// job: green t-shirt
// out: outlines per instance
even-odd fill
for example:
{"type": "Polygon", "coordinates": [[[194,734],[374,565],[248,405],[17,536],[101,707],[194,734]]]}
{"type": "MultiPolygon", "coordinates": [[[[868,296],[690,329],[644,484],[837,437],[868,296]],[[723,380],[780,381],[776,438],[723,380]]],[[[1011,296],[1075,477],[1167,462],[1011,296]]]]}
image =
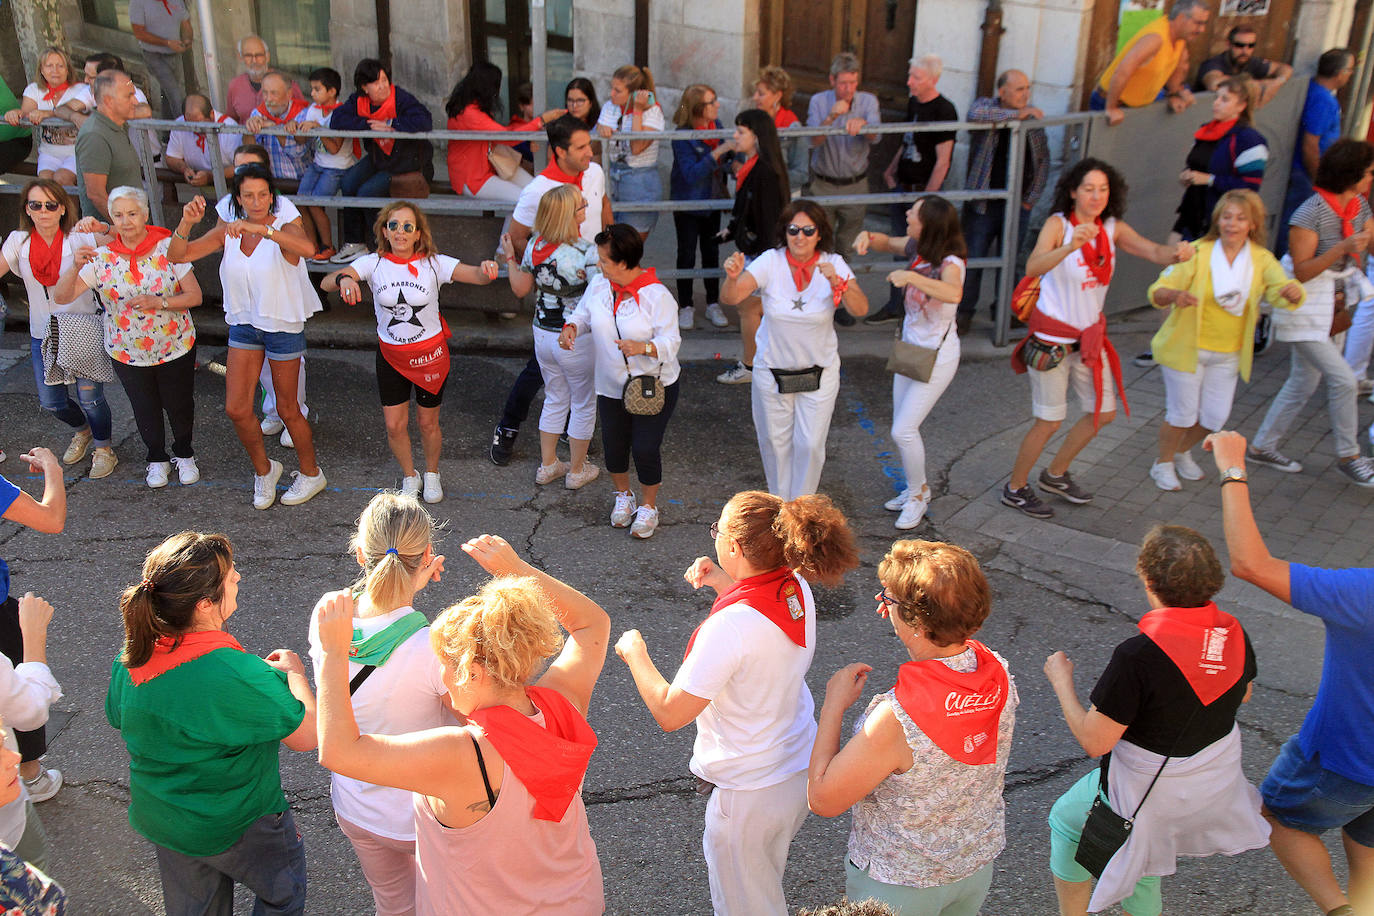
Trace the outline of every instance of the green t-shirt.
{"type": "MultiPolygon", "coordinates": [[[[4,80],[0,80],[0,114],[19,108],[21,104],[4,80]]],[[[30,128],[14,127],[0,120],[0,142],[5,142],[15,139],[30,136],[30,128]]]]}
{"type": "Polygon", "coordinates": [[[108,215],[96,209],[87,193],[84,177],[86,173],[106,175],[106,194],[120,186],[143,187],[142,174],[138,156],[130,139],[127,127],[116,124],[101,112],[95,111],[83,124],[78,133],[75,148],[82,215],[108,220],[108,215]]]}
{"type": "Polygon", "coordinates": [[[212,856],[226,851],[257,818],[289,808],[280,783],[278,743],[302,724],[305,706],[290,693],[284,674],[252,654],[222,647],[136,686],[119,660],[114,661],[106,705],[107,721],[121,732],[130,756],[130,822],[134,829],[154,843],[189,856],[212,856]]]}

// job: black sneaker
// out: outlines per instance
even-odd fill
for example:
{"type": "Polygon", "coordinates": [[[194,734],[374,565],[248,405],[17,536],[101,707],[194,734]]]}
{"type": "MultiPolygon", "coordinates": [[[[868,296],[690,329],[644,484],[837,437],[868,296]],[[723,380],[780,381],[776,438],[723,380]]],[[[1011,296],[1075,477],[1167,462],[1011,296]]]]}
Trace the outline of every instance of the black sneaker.
{"type": "Polygon", "coordinates": [[[863,321],[867,325],[876,325],[899,320],[903,317],[901,311],[897,310],[892,310],[884,306],[883,308],[866,316],[863,321]]]}
{"type": "Polygon", "coordinates": [[[1273,341],[1272,328],[1272,315],[1262,313],[1258,318],[1255,326],[1254,337],[1253,356],[1260,356],[1270,349],[1273,341]]]}
{"type": "Polygon", "coordinates": [[[847,309],[840,307],[835,310],[834,323],[842,327],[850,327],[856,324],[856,320],[853,315],[849,313],[847,309]]]}
{"type": "Polygon", "coordinates": [[[1024,486],[1018,490],[1011,490],[1009,483],[1004,486],[1000,499],[1003,504],[1019,510],[1030,517],[1040,519],[1047,519],[1052,518],[1054,514],[1053,509],[1040,500],[1029,485],[1024,486]]]}
{"type": "Polygon", "coordinates": [[[506,466],[512,458],[514,445],[519,430],[505,428],[498,425],[494,430],[489,452],[490,459],[496,466],[506,466]]]}
{"type": "Polygon", "coordinates": [[[1072,479],[1067,471],[1060,477],[1051,476],[1046,468],[1039,474],[1038,483],[1041,489],[1055,494],[1075,504],[1086,504],[1091,502],[1093,498],[1092,494],[1079,487],[1072,479]]]}
{"type": "Polygon", "coordinates": [[[1156,365],[1153,353],[1150,351],[1146,351],[1133,358],[1133,364],[1138,367],[1143,368],[1150,368],[1156,365]]]}

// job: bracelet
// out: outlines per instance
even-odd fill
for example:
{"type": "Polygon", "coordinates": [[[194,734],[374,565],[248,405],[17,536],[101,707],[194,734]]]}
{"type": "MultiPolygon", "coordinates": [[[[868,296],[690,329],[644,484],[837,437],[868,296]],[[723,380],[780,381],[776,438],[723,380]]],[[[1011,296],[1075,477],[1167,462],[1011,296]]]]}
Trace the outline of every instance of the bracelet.
{"type": "Polygon", "coordinates": [[[189,242],[188,236],[182,234],[178,231],[173,231],[173,237],[189,242]]]}

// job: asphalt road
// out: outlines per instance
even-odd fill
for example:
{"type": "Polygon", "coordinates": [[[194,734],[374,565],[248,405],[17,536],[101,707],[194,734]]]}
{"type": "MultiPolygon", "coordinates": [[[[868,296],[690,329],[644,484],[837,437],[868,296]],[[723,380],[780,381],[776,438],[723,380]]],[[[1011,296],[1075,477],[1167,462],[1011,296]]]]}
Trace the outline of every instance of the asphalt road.
{"type": "MultiPolygon", "coordinates": [[[[316,442],[331,489],[300,508],[251,509],[251,470],[222,412],[223,379],[203,368],[196,375],[198,486],[150,492],[144,485],[141,447],[118,385],[110,386],[122,462],[113,477],[95,482],[70,474],[68,529],[58,537],[0,527],[0,551],[10,562],[16,590],[37,590],[56,604],[49,655],[66,693],[53,712],[49,761],[64,771],[68,785],[40,811],[52,846],[52,873],[68,888],[78,914],[162,913],[153,849],[127,825],[128,761],[118,734],[105,722],[102,702],[121,634],[116,595],[136,578],[143,555],[164,536],[185,528],[225,532],[233,541],[243,579],[231,629],[249,650],[263,654],[283,645],[305,654],[308,615],[319,594],[350,582],[357,570],[345,547],[356,517],[375,489],[398,484],[376,400],[370,353],[315,350],[310,356],[310,404],[317,413],[316,442]]],[[[594,596],[614,618],[615,633],[637,626],[659,665],[670,671],[709,602],[683,584],[682,571],[711,547],[707,528],[732,492],[763,485],[745,388],[712,384],[718,364],[688,364],[666,446],[661,528],[647,543],[608,526],[609,484],[599,481],[578,492],[533,484],[537,453],[534,423],[526,424],[515,463],[496,469],[484,453],[499,404],[524,359],[466,355],[457,359],[444,408],[446,497],[435,513],[446,522],[447,573],[416,602],[430,616],[474,590],[484,574],[457,549],[464,538],[487,531],[504,535],[533,562],[594,596]]],[[[980,638],[1009,658],[1021,701],[1007,782],[1007,841],[984,913],[1043,915],[1054,911],[1045,818],[1053,801],[1091,765],[1072,739],[1040,669],[1048,652],[1064,648],[1078,663],[1082,694],[1146,608],[1137,582],[1081,559],[940,526],[939,503],[917,536],[958,539],[980,556],[995,591],[994,611],[980,638]]],[[[601,740],[586,779],[585,796],[612,913],[699,914],[711,910],[700,840],[704,801],[693,794],[687,766],[694,729],[663,735],[642,707],[625,667],[610,656],[589,717],[601,740]]],[[[847,359],[822,486],[851,517],[865,562],[838,590],[818,590],[820,641],[809,681],[817,697],[833,670],[853,660],[872,663],[874,691],[890,685],[902,657],[888,625],[873,614],[876,564],[896,534],[880,504],[893,492],[894,455],[889,451],[890,383],[878,358],[847,359]]],[[[1256,782],[1309,706],[1320,670],[1321,630],[1299,615],[1239,609],[1258,651],[1260,670],[1254,701],[1242,711],[1246,771],[1256,782]]],[[[1305,915],[1315,910],[1266,849],[1231,859],[1186,860],[1164,887],[1170,913],[1305,915]]],[[[282,749],[282,778],[308,847],[310,913],[365,912],[367,891],[348,843],[333,823],[326,775],[312,756],[282,749]]],[[[1001,360],[966,364],[925,427],[931,474],[937,494],[952,463],[970,447],[1025,420],[1021,385],[1010,394],[1001,360]]],[[[792,847],[786,886],[791,907],[819,905],[841,897],[848,817],[809,819],[792,847]]],[[[26,360],[0,375],[0,443],[13,454],[33,444],[65,446],[64,429],[38,411],[26,360]]],[[[293,469],[295,456],[273,443],[269,452],[293,469]]],[[[201,361],[223,358],[219,348],[204,348],[201,361]]]]}

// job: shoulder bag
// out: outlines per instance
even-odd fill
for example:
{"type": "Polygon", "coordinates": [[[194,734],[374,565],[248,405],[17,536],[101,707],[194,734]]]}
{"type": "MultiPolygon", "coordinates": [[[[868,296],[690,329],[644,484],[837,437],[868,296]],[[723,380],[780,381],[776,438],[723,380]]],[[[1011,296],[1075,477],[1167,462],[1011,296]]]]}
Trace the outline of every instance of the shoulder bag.
{"type": "Polygon", "coordinates": [[[521,154],[512,147],[503,144],[491,143],[488,149],[488,160],[498,178],[510,181],[520,169],[523,161],[521,154]]]}
{"type": "Polygon", "coordinates": [[[48,332],[42,343],[45,385],[73,384],[79,378],[104,383],[116,381],[110,358],[104,348],[103,314],[55,313],[50,316],[48,332]]]}
{"type": "Polygon", "coordinates": [[[938,353],[954,323],[950,322],[936,347],[932,348],[919,346],[905,341],[901,338],[903,321],[899,323],[892,351],[886,365],[886,370],[922,382],[929,382],[938,353]]]}
{"type": "MultiPolygon", "coordinates": [[[[665,405],[665,390],[658,375],[629,375],[622,390],[622,402],[627,412],[637,416],[654,416],[660,413],[665,405]]],[[[618,338],[623,338],[614,314],[613,305],[613,320],[618,338]]],[[[627,375],[629,371],[628,357],[621,350],[627,369],[627,375]]]]}

